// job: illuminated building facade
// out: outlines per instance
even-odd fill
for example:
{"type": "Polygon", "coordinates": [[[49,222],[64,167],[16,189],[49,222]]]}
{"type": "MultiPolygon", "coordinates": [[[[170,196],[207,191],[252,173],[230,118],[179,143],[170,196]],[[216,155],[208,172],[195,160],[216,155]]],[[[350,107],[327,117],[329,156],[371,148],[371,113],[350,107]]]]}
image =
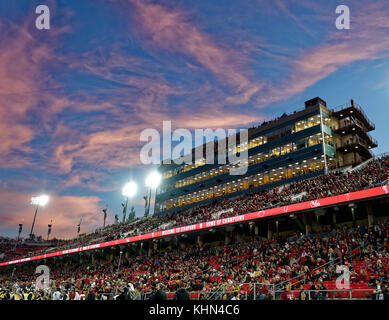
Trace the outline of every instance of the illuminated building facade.
{"type": "Polygon", "coordinates": [[[369,135],[368,131],[374,130],[374,126],[365,115],[361,107],[357,106],[353,101],[334,110],[328,109],[325,101],[318,97],[305,102],[305,108],[288,115],[284,115],[274,120],[248,130],[248,142],[237,146],[236,153],[248,148],[247,171],[245,175],[230,175],[230,169],[234,164],[230,163],[224,164],[207,164],[204,158],[191,165],[186,164],[178,165],[173,163],[168,165],[162,165],[159,170],[163,177],[162,182],[157,191],[155,211],[156,215],[167,214],[210,203],[214,200],[239,196],[246,193],[251,193],[319,175],[333,169],[350,165],[355,166],[372,157],[370,149],[377,146],[377,142],[369,135]]]}

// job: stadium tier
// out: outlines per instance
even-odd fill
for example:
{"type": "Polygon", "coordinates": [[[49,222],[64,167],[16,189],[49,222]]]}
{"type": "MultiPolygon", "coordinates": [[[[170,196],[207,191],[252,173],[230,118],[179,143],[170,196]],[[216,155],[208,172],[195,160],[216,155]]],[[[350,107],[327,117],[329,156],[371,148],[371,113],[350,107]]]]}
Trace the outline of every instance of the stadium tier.
{"type": "MultiPolygon", "coordinates": [[[[388,275],[389,251],[387,214],[389,158],[385,155],[369,161],[354,170],[341,172],[330,172],[310,179],[197,208],[193,210],[167,216],[152,217],[110,226],[80,238],[54,246],[46,243],[36,251],[26,243],[20,244],[13,242],[8,244],[9,253],[22,255],[20,259],[3,262],[0,271],[0,299],[37,299],[50,300],[69,299],[74,300],[109,299],[180,299],[184,296],[191,299],[279,299],[283,300],[334,299],[367,299],[386,292],[388,275]],[[43,262],[50,270],[50,288],[45,291],[35,287],[35,268],[43,262]],[[347,267],[350,272],[349,286],[339,288],[337,266],[347,267]],[[30,251],[30,257],[23,256],[30,251]]],[[[7,251],[7,242],[3,239],[1,247],[7,251]]]]}
{"type": "Polygon", "coordinates": [[[138,255],[129,247],[126,255],[98,252],[93,255],[77,256],[72,258],[50,259],[45,263],[49,268],[51,281],[49,289],[43,290],[35,287],[34,276],[36,264],[32,262],[13,267],[11,281],[8,270],[0,269],[0,299],[79,300],[144,299],[159,300],[188,298],[193,299],[262,299],[301,300],[335,298],[355,298],[360,299],[374,296],[381,289],[386,290],[384,286],[389,276],[389,263],[388,222],[369,227],[345,228],[310,236],[298,235],[293,239],[282,240],[278,239],[251,241],[221,246],[196,246],[161,252],[155,252],[152,256],[138,255]],[[339,276],[336,270],[339,265],[345,266],[350,270],[349,287],[339,288],[336,283],[339,276]],[[12,278],[18,279],[12,283],[12,278]]]}
{"type": "MultiPolygon", "coordinates": [[[[352,201],[368,199],[374,197],[384,196],[389,194],[389,184],[385,186],[359,191],[349,193],[342,195],[325,198],[269,209],[221,219],[208,221],[201,223],[179,227],[161,231],[157,231],[136,236],[100,243],[83,246],[50,253],[0,263],[1,266],[11,265],[36,260],[43,259],[75,253],[123,244],[153,239],[194,231],[198,231],[204,229],[208,229],[241,222],[253,220],[285,214],[295,213],[316,208],[324,208],[328,206],[335,205],[352,201]]],[[[19,252],[26,253],[28,249],[24,248],[18,248],[19,252]]],[[[29,246],[30,251],[34,251],[34,246],[29,246]]]]}
{"type": "MultiPolygon", "coordinates": [[[[68,254],[87,250],[169,236],[176,234],[199,230],[247,221],[262,219],[278,215],[288,215],[308,210],[323,208],[339,204],[388,195],[389,191],[387,183],[389,176],[389,157],[385,155],[379,158],[369,161],[365,166],[351,172],[333,172],[303,181],[248,195],[240,198],[213,204],[209,206],[201,207],[190,211],[177,213],[169,216],[160,216],[111,226],[92,234],[66,242],[64,246],[51,247],[40,251],[40,255],[31,256],[39,252],[31,250],[30,257],[25,257],[11,261],[1,262],[0,266],[68,254]],[[382,185],[379,187],[372,187],[375,185],[382,185]],[[110,240],[104,242],[100,240],[110,240]]],[[[309,230],[311,224],[307,221],[302,221],[309,230]]]]}

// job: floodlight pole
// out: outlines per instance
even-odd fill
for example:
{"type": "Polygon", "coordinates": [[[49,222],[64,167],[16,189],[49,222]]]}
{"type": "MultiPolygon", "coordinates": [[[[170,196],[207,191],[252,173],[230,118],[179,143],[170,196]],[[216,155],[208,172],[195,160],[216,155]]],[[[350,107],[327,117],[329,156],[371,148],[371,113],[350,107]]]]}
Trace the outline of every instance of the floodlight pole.
{"type": "Polygon", "coordinates": [[[122,254],[123,253],[121,249],[120,251],[120,254],[118,266],[117,274],[119,274],[120,266],[121,262],[122,254]]]}
{"type": "Polygon", "coordinates": [[[19,242],[20,238],[20,235],[22,231],[22,228],[23,224],[19,224],[19,227],[17,240],[15,244],[15,246],[13,250],[15,251],[19,242]]]}
{"type": "Polygon", "coordinates": [[[103,228],[105,228],[107,213],[107,209],[104,209],[102,210],[104,214],[104,217],[103,228]]]}
{"type": "Polygon", "coordinates": [[[126,198],[126,200],[123,210],[123,222],[125,222],[127,214],[128,199],[128,195],[126,198]]]}
{"type": "Polygon", "coordinates": [[[150,189],[148,199],[148,205],[147,212],[147,216],[149,216],[150,212],[151,194],[152,196],[152,187],[150,187],[150,189]]]}
{"type": "Polygon", "coordinates": [[[20,239],[20,235],[22,231],[22,226],[24,225],[20,224],[19,225],[18,236],[17,241],[18,243],[20,239]]]}
{"type": "Polygon", "coordinates": [[[37,204],[34,216],[32,225],[30,233],[30,238],[32,239],[33,230],[36,218],[39,205],[40,204],[37,204]]]}
{"type": "Polygon", "coordinates": [[[51,233],[52,223],[52,221],[48,226],[48,227],[47,242],[49,239],[49,237],[51,233]]]}

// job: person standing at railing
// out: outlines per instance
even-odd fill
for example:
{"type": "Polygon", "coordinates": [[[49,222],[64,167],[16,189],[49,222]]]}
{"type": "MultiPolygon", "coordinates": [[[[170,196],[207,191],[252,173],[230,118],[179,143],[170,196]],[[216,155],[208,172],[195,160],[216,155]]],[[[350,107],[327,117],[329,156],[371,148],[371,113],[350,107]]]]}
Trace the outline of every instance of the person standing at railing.
{"type": "Polygon", "coordinates": [[[162,300],[167,300],[166,293],[163,289],[161,284],[159,283],[158,283],[155,288],[155,290],[152,294],[149,299],[152,300],[157,300],[155,301],[162,300]]]}
{"type": "Polygon", "coordinates": [[[176,292],[174,296],[174,300],[190,300],[190,296],[189,293],[183,285],[176,291],[176,292]]]}
{"type": "Polygon", "coordinates": [[[291,284],[288,283],[286,286],[285,292],[284,290],[281,294],[281,300],[295,300],[294,294],[291,290],[291,284]]]}
{"type": "Polygon", "coordinates": [[[375,291],[372,295],[372,300],[389,300],[389,294],[387,285],[382,285],[382,289],[379,291],[375,291]]]}
{"type": "Polygon", "coordinates": [[[299,295],[298,299],[301,300],[308,300],[308,295],[306,291],[305,290],[301,290],[299,294],[299,295]]]}
{"type": "Polygon", "coordinates": [[[325,287],[323,282],[321,282],[317,285],[317,289],[319,289],[320,290],[317,295],[317,299],[320,300],[322,300],[327,299],[328,295],[327,288],[325,287]]]}
{"type": "Polygon", "coordinates": [[[141,293],[139,289],[139,286],[136,285],[134,288],[134,292],[132,298],[134,300],[139,300],[143,299],[141,297],[141,293]]]}

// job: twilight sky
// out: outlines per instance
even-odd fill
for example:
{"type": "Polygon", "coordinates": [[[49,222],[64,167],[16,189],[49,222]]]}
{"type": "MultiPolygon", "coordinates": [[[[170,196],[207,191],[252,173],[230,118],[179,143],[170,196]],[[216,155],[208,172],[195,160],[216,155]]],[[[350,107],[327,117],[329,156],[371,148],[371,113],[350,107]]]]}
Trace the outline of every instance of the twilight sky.
{"type": "MultiPolygon", "coordinates": [[[[113,223],[115,212],[121,216],[122,186],[131,178],[142,184],[151,167],[140,164],[139,151],[142,146],[138,136],[145,127],[162,130],[162,120],[171,120],[173,128],[245,128],[302,107],[305,100],[318,96],[326,100],[330,109],[353,99],[364,107],[368,116],[377,126],[372,135],[380,142],[375,154],[389,151],[387,122],[389,118],[389,2],[385,0],[341,0],[244,0],[240,1],[170,0],[94,0],[72,1],[0,0],[0,236],[16,237],[18,223],[24,223],[23,237],[29,233],[34,211],[29,198],[44,192],[52,196],[49,204],[38,212],[35,233],[46,235],[48,223],[53,220],[53,237],[70,238],[76,236],[76,225],[83,216],[82,233],[102,225],[102,208],[108,206],[108,222],[113,223]],[[51,13],[51,30],[37,30],[35,26],[35,8],[41,4],[49,5],[51,13]],[[351,30],[337,30],[335,8],[341,4],[349,5],[351,13],[351,30]]],[[[135,199],[137,216],[143,215],[143,188],[135,199]]]]}

